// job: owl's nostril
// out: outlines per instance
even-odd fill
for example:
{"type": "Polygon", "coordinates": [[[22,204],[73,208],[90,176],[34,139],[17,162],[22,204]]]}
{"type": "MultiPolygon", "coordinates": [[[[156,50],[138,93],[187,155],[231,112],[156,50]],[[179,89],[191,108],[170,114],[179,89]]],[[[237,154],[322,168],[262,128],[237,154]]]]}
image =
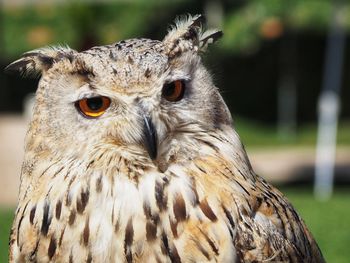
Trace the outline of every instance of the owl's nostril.
{"type": "Polygon", "coordinates": [[[156,130],[150,117],[143,116],[144,126],[144,130],[143,143],[149,155],[152,160],[156,159],[157,155],[157,135],[156,130]]]}

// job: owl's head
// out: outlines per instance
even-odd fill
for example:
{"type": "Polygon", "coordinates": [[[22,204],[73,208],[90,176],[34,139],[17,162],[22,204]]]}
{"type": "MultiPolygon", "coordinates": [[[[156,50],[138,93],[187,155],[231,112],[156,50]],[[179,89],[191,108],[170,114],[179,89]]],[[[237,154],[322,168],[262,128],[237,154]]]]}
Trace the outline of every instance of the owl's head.
{"type": "Polygon", "coordinates": [[[225,126],[231,126],[231,116],[217,89],[212,82],[211,76],[203,66],[200,56],[207,46],[222,35],[221,31],[203,31],[202,26],[202,16],[185,16],[176,22],[162,41],[146,39],[132,39],[105,46],[98,46],[82,52],[77,52],[68,48],[60,47],[39,49],[24,54],[22,58],[9,65],[6,70],[42,75],[37,90],[34,112],[28,136],[27,149],[40,152],[68,155],[87,153],[96,154],[108,151],[114,151],[126,158],[133,158],[151,163],[159,161],[180,160],[179,152],[194,153],[200,151],[198,140],[207,134],[225,126]]]}

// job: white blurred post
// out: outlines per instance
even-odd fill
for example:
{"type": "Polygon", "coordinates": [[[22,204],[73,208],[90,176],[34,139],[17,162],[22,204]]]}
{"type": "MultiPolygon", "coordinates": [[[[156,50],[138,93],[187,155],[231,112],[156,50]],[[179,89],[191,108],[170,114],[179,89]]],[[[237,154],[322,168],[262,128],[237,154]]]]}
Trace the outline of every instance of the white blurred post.
{"type": "Polygon", "coordinates": [[[315,173],[315,186],[314,184],[315,197],[320,200],[328,200],[331,196],[333,191],[334,171],[335,156],[336,152],[337,123],[339,108],[339,97],[337,93],[333,91],[326,91],[320,96],[319,103],[319,117],[317,141],[315,173]]]}
{"type": "Polygon", "coordinates": [[[331,25],[328,36],[326,50],[324,72],[323,88],[319,100],[319,112],[318,110],[319,118],[316,152],[315,177],[314,190],[316,199],[323,200],[327,200],[331,197],[333,190],[334,172],[334,168],[336,149],[336,138],[339,109],[339,93],[341,86],[343,59],[345,40],[345,34],[343,26],[343,18],[341,6],[335,4],[331,25]]]}

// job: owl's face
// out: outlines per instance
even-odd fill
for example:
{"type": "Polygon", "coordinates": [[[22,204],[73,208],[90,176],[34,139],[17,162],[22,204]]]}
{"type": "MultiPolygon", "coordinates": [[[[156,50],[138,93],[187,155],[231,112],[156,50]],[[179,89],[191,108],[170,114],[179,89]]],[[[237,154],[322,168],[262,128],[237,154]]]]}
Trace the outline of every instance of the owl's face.
{"type": "MultiPolygon", "coordinates": [[[[157,162],[161,156],[167,160],[171,159],[173,141],[183,151],[194,151],[195,145],[189,143],[191,137],[199,133],[203,133],[231,124],[231,117],[218,91],[212,83],[210,76],[202,64],[198,53],[205,39],[205,45],[210,37],[215,38],[216,31],[204,39],[199,26],[191,20],[192,25],[179,25],[170,32],[162,42],[146,39],[133,39],[119,42],[112,45],[98,47],[79,53],[73,50],[61,48],[28,52],[17,64],[26,59],[26,64],[20,64],[23,70],[28,69],[29,66],[36,70],[40,69],[42,76],[39,85],[31,129],[34,134],[44,134],[46,138],[41,141],[40,148],[55,152],[62,152],[66,154],[80,154],[87,151],[97,155],[100,151],[117,150],[127,158],[142,158],[146,161],[157,162]],[[72,153],[62,151],[62,149],[73,150],[72,153]]],[[[29,146],[38,147],[33,141],[29,146]]]]}

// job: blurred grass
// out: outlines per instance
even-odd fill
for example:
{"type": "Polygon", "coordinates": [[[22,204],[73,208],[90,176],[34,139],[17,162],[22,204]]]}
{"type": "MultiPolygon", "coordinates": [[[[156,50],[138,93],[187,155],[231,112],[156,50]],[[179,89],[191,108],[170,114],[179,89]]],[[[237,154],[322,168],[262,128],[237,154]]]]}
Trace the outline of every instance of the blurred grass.
{"type": "MultiPolygon", "coordinates": [[[[317,124],[307,124],[297,128],[294,136],[285,137],[281,137],[278,133],[276,126],[270,126],[264,125],[260,123],[241,118],[234,118],[234,125],[244,144],[248,147],[266,147],[273,146],[271,147],[282,146],[315,146],[317,138],[317,124]]],[[[343,121],[338,124],[337,141],[337,145],[343,145],[350,146],[350,121],[343,121]]]]}
{"type": "Polygon", "coordinates": [[[8,247],[10,231],[11,226],[14,215],[14,209],[6,208],[0,208],[0,262],[8,262],[8,247]]]}
{"type": "MultiPolygon", "coordinates": [[[[349,227],[350,217],[350,188],[337,188],[331,200],[324,202],[319,202],[314,199],[311,188],[301,187],[282,187],[281,190],[290,200],[303,218],[317,241],[327,262],[333,262],[342,263],[349,262],[350,252],[348,245],[350,242],[350,231],[349,227]]],[[[0,209],[0,262],[8,262],[7,257],[8,238],[13,215],[13,209],[3,209],[0,209]]]]}

